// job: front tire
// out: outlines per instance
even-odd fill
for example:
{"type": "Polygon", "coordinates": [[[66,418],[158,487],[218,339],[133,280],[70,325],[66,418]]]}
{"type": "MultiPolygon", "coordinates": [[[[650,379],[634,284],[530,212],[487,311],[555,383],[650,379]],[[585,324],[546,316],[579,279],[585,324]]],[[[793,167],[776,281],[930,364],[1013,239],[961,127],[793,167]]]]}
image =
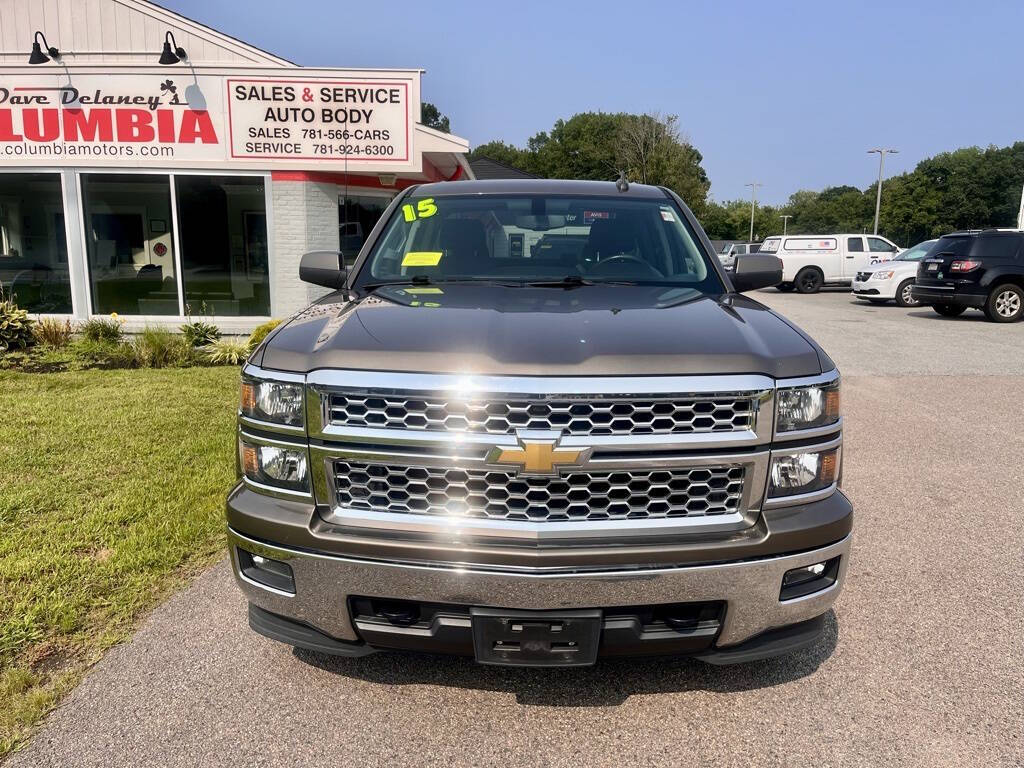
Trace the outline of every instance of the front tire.
{"type": "Polygon", "coordinates": [[[1024,289],[1017,285],[1010,283],[1000,285],[993,289],[988,298],[984,307],[984,311],[988,319],[993,322],[1006,323],[1019,321],[1024,315],[1024,289]]]}
{"type": "Polygon", "coordinates": [[[903,307],[912,307],[919,306],[921,303],[912,296],[912,288],[915,283],[914,278],[909,278],[900,283],[896,291],[895,300],[897,305],[903,307]]]}
{"type": "Polygon", "coordinates": [[[796,289],[799,293],[806,294],[817,293],[821,288],[824,282],[823,274],[816,267],[806,267],[797,274],[795,282],[796,289]]]}
{"type": "Polygon", "coordinates": [[[963,305],[959,305],[943,303],[933,305],[934,311],[944,317],[956,317],[964,313],[967,307],[963,305]]]}

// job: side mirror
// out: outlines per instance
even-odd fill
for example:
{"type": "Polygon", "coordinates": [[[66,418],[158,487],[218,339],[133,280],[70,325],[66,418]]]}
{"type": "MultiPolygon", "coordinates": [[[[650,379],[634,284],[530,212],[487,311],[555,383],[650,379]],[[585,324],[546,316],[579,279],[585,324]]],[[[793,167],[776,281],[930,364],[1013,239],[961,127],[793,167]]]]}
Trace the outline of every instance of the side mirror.
{"type": "Polygon", "coordinates": [[[342,253],[338,251],[324,251],[313,251],[303,254],[300,261],[299,276],[301,281],[333,289],[345,288],[347,276],[342,253]]]}
{"type": "Polygon", "coordinates": [[[754,253],[736,256],[735,271],[730,276],[734,287],[737,292],[744,292],[774,286],[782,282],[783,270],[782,261],[777,257],[769,254],[754,253]]]}

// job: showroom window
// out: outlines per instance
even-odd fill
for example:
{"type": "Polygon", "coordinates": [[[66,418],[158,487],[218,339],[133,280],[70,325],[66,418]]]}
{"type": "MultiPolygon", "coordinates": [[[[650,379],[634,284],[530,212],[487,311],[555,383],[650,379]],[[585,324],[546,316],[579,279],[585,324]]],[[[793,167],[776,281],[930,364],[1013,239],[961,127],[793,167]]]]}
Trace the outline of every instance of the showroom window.
{"type": "Polygon", "coordinates": [[[194,314],[209,314],[223,316],[266,316],[270,314],[267,225],[263,179],[257,177],[210,176],[177,175],[175,179],[184,297],[187,310],[194,314]]]}
{"type": "Polygon", "coordinates": [[[84,174],[82,178],[84,221],[93,311],[98,314],[153,315],[179,315],[180,311],[171,217],[170,181],[168,175],[128,174],[84,174]]]}
{"type": "Polygon", "coordinates": [[[270,315],[267,215],[264,178],[260,176],[212,176],[185,174],[116,174],[90,173],[81,175],[84,222],[93,313],[154,316],[204,315],[265,317],[270,315]]]}
{"type": "Polygon", "coordinates": [[[13,297],[20,307],[34,313],[70,314],[72,310],[71,289],[61,180],[58,173],[0,173],[0,285],[4,298],[13,297]]]}

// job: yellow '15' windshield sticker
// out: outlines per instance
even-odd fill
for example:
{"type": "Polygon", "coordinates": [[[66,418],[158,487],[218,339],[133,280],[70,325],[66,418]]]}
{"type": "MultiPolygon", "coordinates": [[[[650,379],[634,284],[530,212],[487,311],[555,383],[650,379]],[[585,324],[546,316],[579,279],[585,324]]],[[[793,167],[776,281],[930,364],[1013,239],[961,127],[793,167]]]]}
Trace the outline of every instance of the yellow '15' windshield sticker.
{"type": "Polygon", "coordinates": [[[412,222],[416,220],[431,217],[437,213],[437,207],[433,198],[426,198],[417,202],[415,206],[411,204],[406,204],[402,206],[403,215],[406,222],[412,222]]]}
{"type": "Polygon", "coordinates": [[[404,257],[401,264],[402,267],[416,267],[437,266],[442,258],[442,252],[407,252],[404,257]]]}

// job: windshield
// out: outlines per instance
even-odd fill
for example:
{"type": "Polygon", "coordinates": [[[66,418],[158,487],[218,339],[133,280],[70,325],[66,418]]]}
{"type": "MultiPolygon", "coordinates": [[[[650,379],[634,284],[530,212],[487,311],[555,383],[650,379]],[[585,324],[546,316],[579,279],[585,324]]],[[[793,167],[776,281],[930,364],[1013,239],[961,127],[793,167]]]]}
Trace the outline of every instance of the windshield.
{"type": "Polygon", "coordinates": [[[902,252],[896,256],[894,260],[903,261],[919,261],[927,254],[930,249],[937,241],[935,240],[929,240],[920,243],[902,252]]]}
{"type": "Polygon", "coordinates": [[[418,281],[438,282],[467,280],[496,281],[509,284],[560,281],[570,277],[579,282],[628,282],[682,285],[703,293],[723,293],[724,287],[697,244],[696,236],[671,200],[542,195],[472,196],[409,197],[396,209],[369,256],[355,285],[418,281]]]}

